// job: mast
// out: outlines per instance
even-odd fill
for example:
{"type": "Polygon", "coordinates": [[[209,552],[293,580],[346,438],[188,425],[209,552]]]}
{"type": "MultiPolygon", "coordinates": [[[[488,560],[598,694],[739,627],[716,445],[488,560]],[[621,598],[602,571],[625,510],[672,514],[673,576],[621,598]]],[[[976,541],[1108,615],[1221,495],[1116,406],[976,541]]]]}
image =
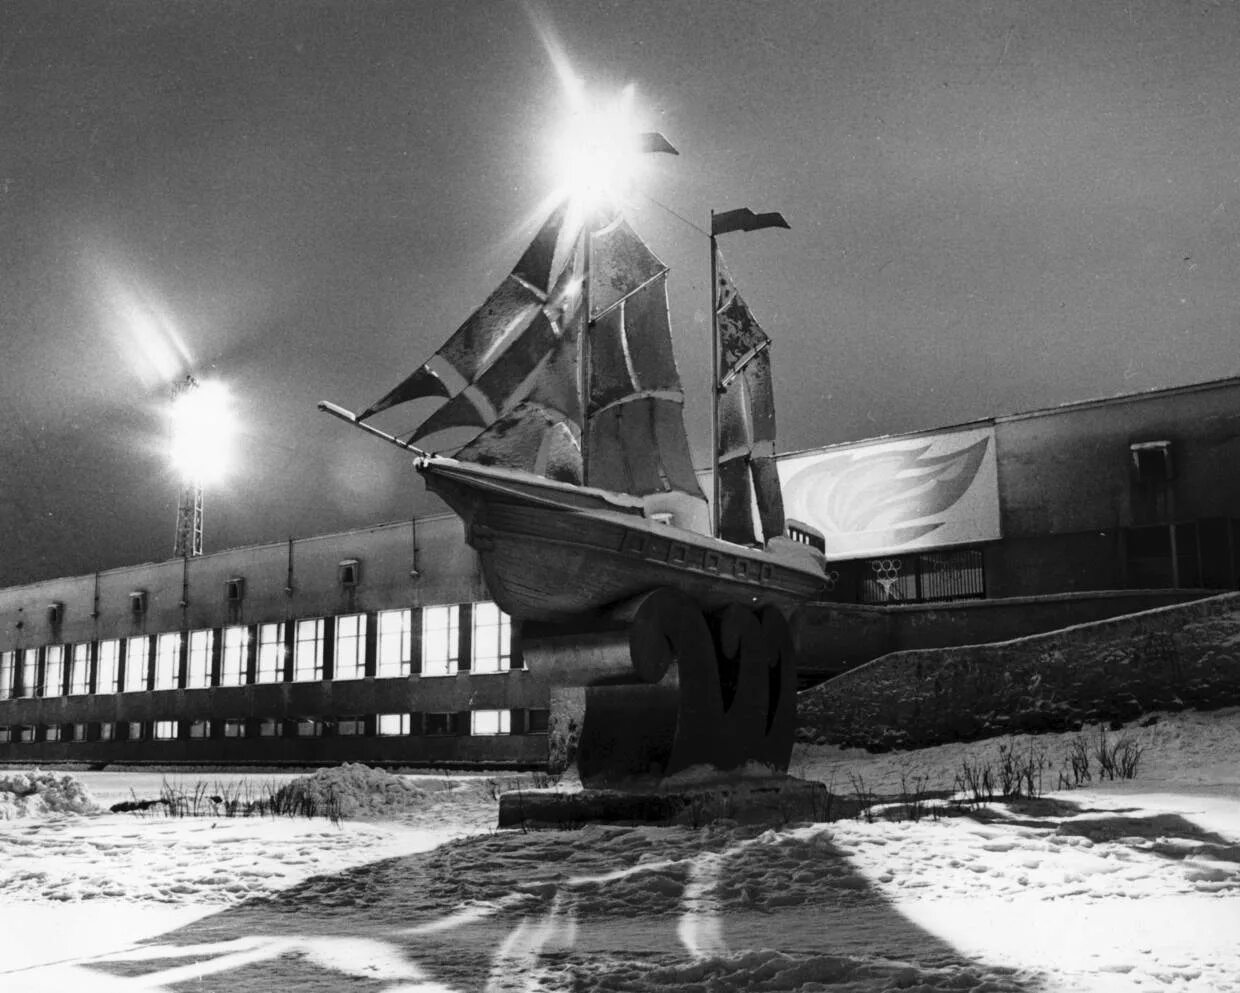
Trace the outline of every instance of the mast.
{"type": "Polygon", "coordinates": [[[719,428],[719,350],[717,288],[718,273],[717,252],[717,240],[715,232],[715,212],[713,207],[710,212],[710,290],[711,338],[711,375],[710,392],[711,408],[710,431],[711,469],[712,484],[710,502],[710,534],[713,538],[718,535],[720,489],[719,484],[719,455],[718,450],[719,428]]]}
{"type": "Polygon", "coordinates": [[[583,273],[582,279],[583,313],[578,351],[579,361],[579,388],[581,419],[579,446],[581,458],[581,478],[583,486],[589,486],[589,401],[591,384],[590,377],[590,346],[591,332],[594,322],[592,311],[592,250],[594,210],[586,210],[582,233],[583,273]]]}

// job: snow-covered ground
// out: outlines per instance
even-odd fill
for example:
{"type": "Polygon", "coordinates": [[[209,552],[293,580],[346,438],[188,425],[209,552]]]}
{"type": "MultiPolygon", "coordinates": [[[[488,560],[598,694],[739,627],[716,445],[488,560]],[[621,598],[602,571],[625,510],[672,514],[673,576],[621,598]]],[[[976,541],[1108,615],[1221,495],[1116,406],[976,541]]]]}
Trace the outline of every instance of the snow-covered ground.
{"type": "MultiPolygon", "coordinates": [[[[418,791],[384,814],[361,819],[170,817],[159,814],[54,814],[36,810],[0,822],[0,991],[265,990],[438,991],[1023,990],[1240,990],[1240,708],[1208,714],[1159,715],[1158,722],[1109,733],[1145,748],[1135,781],[1055,790],[1076,735],[1043,735],[885,755],[799,747],[791,771],[826,782],[840,795],[951,789],[965,761],[999,761],[999,745],[1042,757],[1046,794],[1041,800],[989,805],[965,815],[753,827],[724,823],[706,827],[590,826],[568,831],[495,831],[494,787],[485,776],[411,777],[418,791]]],[[[164,776],[147,773],[74,773],[100,805],[157,796],[164,776]]],[[[226,792],[242,777],[206,773],[167,777],[187,791],[199,779],[226,792]]],[[[249,776],[265,785],[292,777],[249,776]]]]}

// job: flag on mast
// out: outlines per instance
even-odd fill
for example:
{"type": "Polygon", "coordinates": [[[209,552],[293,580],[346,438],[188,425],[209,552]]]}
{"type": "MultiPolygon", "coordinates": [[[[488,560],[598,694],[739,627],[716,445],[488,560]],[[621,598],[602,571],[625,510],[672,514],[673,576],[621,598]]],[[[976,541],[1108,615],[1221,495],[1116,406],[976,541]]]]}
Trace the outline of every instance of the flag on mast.
{"type": "Polygon", "coordinates": [[[713,213],[711,218],[712,226],[711,235],[716,236],[734,231],[751,231],[774,227],[790,229],[790,226],[780,212],[770,212],[757,214],[748,208],[740,208],[720,213],[713,213]]]}

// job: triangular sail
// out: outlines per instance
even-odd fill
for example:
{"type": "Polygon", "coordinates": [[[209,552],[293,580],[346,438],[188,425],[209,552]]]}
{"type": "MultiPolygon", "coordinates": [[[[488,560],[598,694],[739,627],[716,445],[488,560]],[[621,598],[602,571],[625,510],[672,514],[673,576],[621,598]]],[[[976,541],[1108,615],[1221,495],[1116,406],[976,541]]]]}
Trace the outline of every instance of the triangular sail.
{"type": "Polygon", "coordinates": [[[505,342],[535,319],[551,291],[552,268],[567,213],[566,201],[551,214],[512,271],[488,298],[429,360],[359,415],[359,421],[401,403],[419,398],[452,397],[467,385],[472,384],[502,349],[505,342]]]}
{"type": "MultiPolygon", "coordinates": [[[[624,221],[616,221],[593,236],[591,263],[591,313],[597,318],[589,337],[589,390],[586,406],[586,481],[592,486],[638,495],[681,494],[705,509],[705,500],[695,475],[683,420],[683,393],[671,345],[665,267],[624,221]]],[[[682,516],[693,517],[694,513],[685,509],[682,516]]]]}
{"type": "Polygon", "coordinates": [[[724,266],[722,256],[716,251],[715,311],[719,346],[718,390],[718,424],[716,458],[719,500],[719,536],[739,543],[757,543],[753,520],[754,498],[763,535],[767,539],[783,534],[785,526],[782,496],[775,464],[775,411],[769,352],[770,341],[745,303],[724,266]]]}

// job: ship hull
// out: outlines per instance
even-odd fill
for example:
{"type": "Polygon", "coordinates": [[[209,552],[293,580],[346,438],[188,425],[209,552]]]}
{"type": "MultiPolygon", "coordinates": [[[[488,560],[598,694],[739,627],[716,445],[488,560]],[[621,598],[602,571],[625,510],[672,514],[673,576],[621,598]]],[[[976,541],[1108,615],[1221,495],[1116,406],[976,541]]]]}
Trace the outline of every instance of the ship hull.
{"type": "Polygon", "coordinates": [[[824,586],[823,569],[808,556],[788,555],[734,544],[644,518],[638,502],[600,491],[554,483],[531,475],[475,466],[439,456],[419,461],[418,468],[430,490],[440,496],[464,520],[467,542],[478,552],[489,591],[502,610],[518,619],[561,622],[605,609],[656,588],[669,587],[682,591],[708,612],[735,603],[789,609],[819,594],[824,586]]]}

